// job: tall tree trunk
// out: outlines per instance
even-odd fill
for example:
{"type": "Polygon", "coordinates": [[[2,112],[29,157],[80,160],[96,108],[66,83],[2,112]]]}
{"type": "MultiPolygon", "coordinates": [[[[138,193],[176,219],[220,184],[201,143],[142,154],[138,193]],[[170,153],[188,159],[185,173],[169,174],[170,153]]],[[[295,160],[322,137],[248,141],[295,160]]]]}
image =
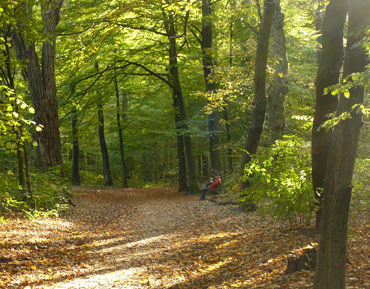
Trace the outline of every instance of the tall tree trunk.
{"type": "Polygon", "coordinates": [[[315,26],[316,30],[319,35],[317,39],[317,61],[319,65],[321,61],[322,43],[322,30],[324,15],[324,9],[325,7],[324,0],[315,0],[315,2],[317,5],[317,6],[315,14],[315,26]]]}
{"type": "Polygon", "coordinates": [[[329,145],[331,132],[324,129],[319,129],[320,125],[324,122],[329,119],[329,114],[334,113],[337,108],[338,102],[337,96],[330,93],[332,92],[325,93],[325,88],[339,83],[340,70],[343,63],[343,35],[344,25],[347,13],[347,0],[332,0],[327,7],[325,13],[322,31],[322,46],[321,61],[319,65],[316,81],[316,105],[313,124],[312,135],[312,178],[314,194],[318,206],[316,214],[316,229],[319,229],[321,211],[322,193],[326,170],[329,152],[329,145]]]}
{"type": "Polygon", "coordinates": [[[114,72],[114,83],[116,95],[116,106],[117,110],[116,115],[118,129],[119,143],[120,151],[121,165],[121,169],[122,187],[125,188],[127,187],[127,172],[125,158],[124,145],[123,138],[123,134],[121,120],[121,116],[120,97],[119,88],[117,79],[116,72],[114,72]]]}
{"type": "Polygon", "coordinates": [[[199,190],[197,183],[196,165],[193,153],[191,137],[188,132],[188,128],[186,111],[182,93],[181,85],[179,76],[177,56],[176,31],[173,16],[169,15],[168,19],[165,20],[166,29],[169,41],[169,52],[170,78],[173,85],[173,90],[174,102],[178,109],[178,123],[175,125],[181,129],[183,134],[187,169],[187,173],[188,181],[187,192],[188,194],[197,193],[199,190]]]}
{"type": "MultiPolygon", "coordinates": [[[[204,76],[206,87],[206,94],[208,95],[213,94],[216,88],[215,82],[210,80],[214,67],[214,63],[212,55],[212,17],[211,0],[202,0],[202,48],[203,64],[204,76]]],[[[210,146],[210,155],[212,170],[220,172],[221,168],[221,157],[219,149],[219,113],[216,107],[208,117],[208,126],[210,146]]]]}
{"type": "MultiPolygon", "coordinates": [[[[362,114],[357,112],[353,106],[362,104],[364,99],[364,86],[357,85],[350,89],[350,98],[341,95],[338,107],[337,116],[350,111],[351,117],[344,120],[334,127],[331,137],[329,157],[324,185],[324,193],[317,267],[316,271],[314,289],[345,289],[346,256],[347,246],[348,218],[351,198],[353,173],[359,136],[362,125],[362,114]]],[[[365,66],[369,63],[366,49],[361,45],[354,48],[355,44],[368,35],[364,29],[370,25],[370,0],[350,0],[349,4],[348,39],[344,66],[343,79],[353,73],[365,71],[365,66]]]]}
{"type": "MultiPolygon", "coordinates": [[[[253,116],[252,124],[248,132],[248,136],[245,148],[246,152],[243,156],[241,167],[244,170],[245,165],[251,161],[251,155],[256,153],[260,140],[261,134],[262,134],[266,111],[266,90],[265,92],[266,84],[266,71],[267,61],[269,42],[269,38],[272,25],[275,7],[275,0],[264,0],[264,9],[257,47],[255,67],[255,86],[254,90],[255,92],[253,116]]],[[[240,190],[244,190],[248,185],[248,181],[241,181],[239,188],[240,190]]]]}
{"type": "Polygon", "coordinates": [[[72,185],[80,185],[81,183],[80,172],[79,168],[80,160],[80,149],[79,145],[78,124],[78,116],[77,109],[73,107],[72,112],[72,146],[73,144],[72,151],[72,185]]]}
{"type": "Polygon", "coordinates": [[[271,144],[275,142],[275,141],[283,136],[285,125],[284,110],[285,98],[288,92],[288,84],[287,79],[288,67],[288,63],[286,47],[286,39],[284,29],[284,15],[281,11],[280,0],[277,0],[271,32],[271,50],[274,57],[277,62],[274,79],[273,88],[270,97],[270,123],[269,121],[271,137],[270,135],[271,144]]]}
{"type": "MultiPolygon", "coordinates": [[[[111,176],[110,165],[108,150],[105,138],[104,124],[104,120],[103,103],[102,97],[98,91],[98,99],[97,103],[98,115],[98,119],[99,125],[98,129],[100,146],[102,155],[103,167],[103,173],[105,182],[105,186],[111,186],[113,185],[113,181],[111,176]]],[[[98,63],[95,63],[95,67],[98,71],[99,67],[98,63]]]]}
{"type": "MultiPolygon", "coordinates": [[[[43,33],[49,37],[42,44],[42,57],[41,66],[36,52],[35,43],[24,39],[23,32],[29,23],[18,23],[17,31],[13,31],[12,35],[18,58],[25,63],[26,67],[23,71],[24,76],[28,82],[28,87],[31,95],[33,106],[35,110],[35,121],[43,126],[43,130],[35,135],[43,161],[43,167],[48,168],[60,165],[60,174],[65,177],[61,148],[61,143],[59,131],[57,96],[55,80],[56,32],[56,27],[59,21],[59,14],[64,0],[57,1],[53,0],[43,1],[41,5],[42,18],[44,23],[43,29],[43,33]]],[[[23,4],[24,13],[28,16],[32,15],[31,8],[23,4]]]]}
{"type": "Polygon", "coordinates": [[[173,104],[175,111],[175,120],[177,139],[177,146],[178,158],[179,180],[179,192],[187,191],[187,170],[186,165],[185,148],[184,137],[181,126],[180,125],[180,116],[179,116],[177,100],[176,96],[174,94],[173,98],[174,104],[173,104]]]}

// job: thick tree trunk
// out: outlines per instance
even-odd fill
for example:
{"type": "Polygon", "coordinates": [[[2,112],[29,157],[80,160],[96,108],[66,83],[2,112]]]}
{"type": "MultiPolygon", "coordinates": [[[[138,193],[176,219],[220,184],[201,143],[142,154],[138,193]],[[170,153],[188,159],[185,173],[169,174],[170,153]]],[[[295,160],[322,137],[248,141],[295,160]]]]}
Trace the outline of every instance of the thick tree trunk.
{"type": "Polygon", "coordinates": [[[275,142],[275,141],[283,136],[285,125],[284,110],[285,98],[288,92],[288,84],[287,80],[288,66],[288,62],[286,48],[286,39],[284,29],[284,15],[281,11],[280,0],[278,0],[276,5],[271,32],[271,52],[277,62],[272,91],[270,97],[270,123],[269,121],[271,137],[270,135],[271,144],[275,142]]]}
{"type": "Polygon", "coordinates": [[[114,76],[114,81],[116,96],[116,106],[117,110],[116,115],[118,131],[119,141],[120,154],[121,162],[121,175],[122,187],[125,188],[128,186],[127,183],[127,172],[125,158],[124,145],[123,138],[123,134],[121,122],[121,116],[120,97],[119,88],[116,73],[114,76]]]}
{"type": "Polygon", "coordinates": [[[177,55],[176,32],[172,15],[170,15],[168,20],[166,24],[167,28],[167,32],[169,41],[169,50],[170,78],[173,85],[173,92],[175,107],[177,104],[178,112],[178,121],[175,127],[180,127],[182,131],[184,142],[187,170],[188,181],[187,192],[188,194],[197,193],[199,190],[197,183],[196,165],[193,153],[191,137],[187,131],[188,130],[187,119],[186,111],[182,93],[181,85],[179,76],[177,55]]]}
{"type": "MultiPolygon", "coordinates": [[[[210,80],[213,70],[214,63],[212,55],[212,19],[211,0],[202,0],[202,48],[203,64],[204,76],[206,87],[206,94],[208,95],[213,94],[216,88],[215,82],[210,80]]],[[[221,168],[221,157],[219,149],[219,113],[217,109],[214,109],[208,117],[208,126],[210,146],[210,155],[212,170],[215,171],[220,172],[221,168]]]]}
{"type": "MultiPolygon", "coordinates": [[[[245,148],[247,152],[243,154],[243,157],[241,167],[243,171],[245,166],[251,159],[251,155],[256,153],[257,149],[263,129],[266,111],[266,90],[265,92],[266,84],[266,71],[267,61],[269,42],[269,38],[272,25],[275,7],[275,0],[264,0],[264,11],[257,46],[255,68],[255,92],[253,116],[252,124],[248,132],[248,136],[245,148]]],[[[248,185],[248,181],[243,181],[240,184],[239,189],[244,190],[248,185]]]]}
{"type": "Polygon", "coordinates": [[[344,25],[347,13],[347,0],[332,0],[326,9],[323,25],[321,61],[319,65],[316,81],[316,107],[314,117],[312,133],[312,179],[315,198],[318,204],[316,216],[316,229],[319,229],[321,210],[322,194],[322,190],[325,177],[329,151],[329,145],[331,132],[324,129],[319,129],[320,125],[324,122],[329,119],[329,114],[334,113],[337,108],[338,102],[337,96],[330,93],[325,93],[325,88],[338,83],[340,72],[343,62],[343,35],[344,25]]]}
{"type": "Polygon", "coordinates": [[[79,168],[80,160],[80,149],[79,145],[78,124],[78,116],[77,109],[73,107],[72,112],[72,146],[73,144],[72,151],[72,181],[71,179],[72,185],[80,185],[81,183],[80,172],[79,168]]]}
{"type": "MultiPolygon", "coordinates": [[[[110,164],[108,150],[105,138],[104,124],[104,120],[103,103],[102,96],[101,96],[98,91],[98,99],[97,103],[98,115],[99,128],[98,126],[99,141],[102,155],[103,169],[103,173],[105,182],[105,186],[111,186],[113,185],[113,181],[111,175],[110,164]]],[[[99,67],[98,62],[97,64],[96,62],[95,67],[98,71],[99,67]]]]}
{"type": "MultiPolygon", "coordinates": [[[[351,198],[352,186],[352,179],[359,136],[362,125],[362,114],[353,110],[353,106],[362,104],[364,99],[364,87],[360,86],[355,86],[350,91],[349,99],[342,95],[339,102],[337,116],[345,112],[351,112],[351,117],[341,122],[333,128],[333,132],[331,136],[330,149],[327,168],[324,185],[324,190],[322,214],[320,230],[320,239],[318,255],[318,262],[316,271],[314,289],[345,289],[345,283],[348,219],[351,198]]],[[[349,7],[348,38],[347,45],[343,77],[345,78],[352,73],[364,71],[366,64],[368,64],[367,52],[363,46],[354,47],[354,44],[366,37],[365,27],[370,26],[370,2],[367,0],[352,0],[348,2],[349,7]]]]}
{"type": "MultiPolygon", "coordinates": [[[[42,131],[37,133],[35,137],[38,143],[43,163],[43,167],[48,168],[57,166],[61,167],[60,172],[62,176],[65,176],[61,150],[61,143],[59,131],[59,126],[57,97],[55,79],[55,58],[56,27],[59,21],[59,15],[63,0],[57,1],[56,0],[44,1],[41,6],[42,18],[44,23],[43,32],[49,38],[42,43],[42,61],[40,66],[38,57],[36,53],[35,43],[27,44],[22,34],[25,24],[23,23],[18,23],[18,31],[13,31],[13,38],[18,58],[25,63],[26,67],[23,71],[23,75],[27,79],[33,105],[35,109],[35,121],[43,126],[42,131]]],[[[28,7],[23,7],[26,15],[30,13],[28,7]]]]}

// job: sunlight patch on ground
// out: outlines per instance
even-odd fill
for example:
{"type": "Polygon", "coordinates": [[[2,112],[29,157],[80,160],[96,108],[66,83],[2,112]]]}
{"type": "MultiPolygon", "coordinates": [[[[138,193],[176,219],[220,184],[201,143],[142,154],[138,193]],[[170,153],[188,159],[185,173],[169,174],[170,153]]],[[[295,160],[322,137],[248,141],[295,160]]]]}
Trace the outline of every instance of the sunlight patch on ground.
{"type": "MultiPolygon", "coordinates": [[[[80,288],[78,289],[87,288],[91,289],[94,288],[101,288],[101,286],[112,288],[130,288],[134,289],[137,288],[141,288],[139,284],[131,284],[126,281],[130,280],[134,276],[143,272],[144,268],[136,267],[135,268],[131,268],[119,270],[113,270],[115,271],[99,274],[91,275],[85,278],[80,278],[68,281],[61,282],[50,286],[44,286],[41,288],[69,288],[80,288]]],[[[102,268],[101,272],[108,271],[114,268],[106,267],[108,268],[102,268]]]]}

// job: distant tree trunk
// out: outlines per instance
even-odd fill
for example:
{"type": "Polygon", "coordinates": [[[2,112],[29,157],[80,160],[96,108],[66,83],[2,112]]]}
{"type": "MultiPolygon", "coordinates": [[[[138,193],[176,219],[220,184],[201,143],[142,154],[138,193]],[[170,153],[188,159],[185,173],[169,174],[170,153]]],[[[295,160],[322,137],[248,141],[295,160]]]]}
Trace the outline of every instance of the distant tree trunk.
{"type": "Polygon", "coordinates": [[[179,180],[179,192],[187,191],[187,172],[186,163],[185,150],[184,137],[182,132],[181,131],[182,129],[180,125],[180,116],[179,116],[177,100],[176,96],[174,95],[173,97],[175,113],[175,120],[177,139],[177,143],[178,148],[177,150],[178,154],[178,158],[179,180]]]}
{"type": "Polygon", "coordinates": [[[230,122],[229,120],[228,111],[226,107],[224,109],[224,116],[226,131],[227,140],[228,146],[229,146],[227,150],[228,160],[228,173],[232,174],[233,170],[233,162],[232,158],[233,152],[231,146],[232,139],[231,134],[230,122]]]}
{"type": "Polygon", "coordinates": [[[191,137],[187,131],[188,130],[186,110],[183,98],[178,68],[177,54],[176,33],[174,21],[172,15],[169,15],[165,22],[166,28],[167,33],[169,41],[169,50],[170,78],[173,85],[173,89],[174,103],[178,110],[178,121],[176,127],[181,128],[183,136],[184,141],[187,170],[188,181],[187,192],[188,194],[197,193],[199,190],[197,183],[196,165],[193,153],[191,137]]]}
{"type": "MultiPolygon", "coordinates": [[[[364,87],[356,84],[350,91],[350,98],[341,95],[338,107],[337,116],[349,111],[351,117],[344,120],[334,127],[331,138],[327,169],[324,184],[324,190],[322,214],[320,226],[320,237],[317,266],[314,285],[314,289],[345,289],[345,283],[348,220],[352,189],[352,179],[359,136],[362,125],[362,114],[357,112],[353,107],[362,104],[364,99],[364,87]]],[[[344,66],[343,79],[352,73],[363,72],[368,62],[368,51],[362,46],[353,46],[368,35],[364,29],[370,25],[370,1],[366,0],[349,0],[348,39],[344,66]]]]}
{"type": "MultiPolygon", "coordinates": [[[[35,135],[43,161],[43,167],[48,168],[60,165],[60,172],[61,176],[65,176],[64,166],[63,166],[59,128],[57,97],[55,78],[56,34],[56,27],[59,21],[59,14],[64,0],[57,1],[53,0],[43,1],[41,5],[42,18],[44,23],[43,29],[43,33],[49,37],[42,44],[42,58],[41,67],[37,56],[35,43],[24,39],[22,32],[26,28],[24,23],[18,23],[17,31],[13,31],[12,35],[18,58],[27,65],[24,69],[23,73],[28,83],[33,105],[35,109],[35,121],[43,126],[43,130],[35,135]]],[[[24,14],[31,14],[31,9],[23,3],[24,14]]]]}
{"type": "MultiPolygon", "coordinates": [[[[216,88],[215,82],[210,80],[214,67],[214,63],[212,55],[212,19],[211,0],[202,0],[202,48],[203,64],[204,76],[206,87],[206,91],[207,95],[213,94],[216,88]]],[[[219,113],[216,107],[211,113],[208,117],[208,126],[210,146],[210,155],[212,170],[219,172],[221,171],[221,158],[219,148],[219,113]]]]}
{"type": "Polygon", "coordinates": [[[288,71],[288,62],[286,48],[286,39],[284,29],[284,15],[281,11],[280,0],[278,0],[276,4],[271,32],[271,50],[274,57],[278,62],[276,66],[273,86],[270,98],[270,123],[269,121],[271,137],[270,135],[271,144],[275,142],[275,141],[283,136],[285,125],[284,110],[285,98],[288,92],[288,83],[286,78],[288,71]]]}
{"type": "Polygon", "coordinates": [[[315,26],[316,30],[319,35],[317,39],[317,59],[318,65],[321,61],[322,43],[322,30],[324,15],[324,9],[325,7],[324,0],[315,0],[315,1],[317,4],[317,6],[315,14],[315,26]]]}
{"type": "MultiPolygon", "coordinates": [[[[229,119],[229,115],[227,106],[224,107],[223,115],[225,122],[226,133],[228,146],[227,152],[228,166],[228,173],[232,174],[233,170],[233,162],[232,158],[233,152],[231,146],[232,139],[231,134],[231,129],[229,119]]],[[[233,48],[233,23],[231,18],[229,25],[229,64],[230,70],[233,66],[233,61],[234,57],[233,48]]]]}
{"type": "Polygon", "coordinates": [[[28,197],[32,198],[32,191],[30,177],[29,172],[28,155],[28,150],[26,144],[23,144],[24,165],[25,171],[26,186],[27,190],[28,197]]]}
{"type": "MultiPolygon", "coordinates": [[[[260,141],[261,134],[262,134],[266,111],[266,90],[265,92],[266,84],[266,71],[270,32],[272,25],[275,7],[275,0],[264,0],[264,9],[257,47],[255,67],[255,92],[253,116],[252,124],[248,132],[248,136],[245,148],[247,153],[244,152],[241,167],[243,171],[246,164],[250,162],[252,154],[255,154],[260,141]]],[[[240,190],[244,190],[248,186],[248,182],[242,180],[239,187],[240,190]]]]}
{"type": "Polygon", "coordinates": [[[122,187],[125,188],[127,187],[127,172],[125,158],[124,145],[123,138],[123,134],[121,120],[121,116],[120,97],[119,88],[117,79],[116,72],[114,72],[114,81],[116,96],[116,103],[117,111],[116,116],[118,129],[119,143],[120,151],[121,165],[121,169],[122,187]]]}
{"type": "MultiPolygon", "coordinates": [[[[110,165],[108,150],[106,143],[105,137],[104,126],[104,120],[103,103],[102,96],[98,95],[97,107],[98,109],[98,119],[99,125],[98,129],[100,146],[102,155],[103,167],[103,171],[105,183],[105,186],[111,186],[113,185],[113,181],[111,176],[110,165]]],[[[98,62],[97,64],[96,62],[95,67],[98,71],[99,67],[98,62]]]]}
{"type": "Polygon", "coordinates": [[[312,135],[312,178],[314,195],[317,202],[316,223],[316,229],[319,229],[321,211],[322,193],[326,170],[329,152],[329,144],[331,132],[324,129],[319,129],[320,125],[324,122],[329,119],[329,114],[334,113],[337,108],[338,102],[337,96],[330,93],[332,92],[325,93],[325,88],[339,83],[340,70],[343,63],[343,35],[344,25],[347,13],[347,0],[332,0],[327,7],[325,13],[322,31],[322,46],[321,61],[319,65],[316,81],[316,105],[313,124],[312,135]]]}
{"type": "Polygon", "coordinates": [[[73,107],[72,112],[72,146],[73,144],[72,153],[72,185],[80,185],[81,183],[79,166],[80,162],[80,149],[79,145],[78,124],[78,116],[77,109],[73,107]]]}

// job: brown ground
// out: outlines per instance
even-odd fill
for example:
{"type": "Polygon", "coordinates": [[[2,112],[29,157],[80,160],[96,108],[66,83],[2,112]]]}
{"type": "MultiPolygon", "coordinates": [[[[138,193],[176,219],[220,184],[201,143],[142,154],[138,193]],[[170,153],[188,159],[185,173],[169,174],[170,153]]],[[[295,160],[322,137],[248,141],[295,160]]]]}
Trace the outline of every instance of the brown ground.
{"type": "MultiPolygon", "coordinates": [[[[286,225],[269,222],[256,214],[243,213],[234,205],[219,206],[207,201],[199,201],[199,196],[185,196],[171,188],[127,189],[100,189],[77,188],[76,208],[72,208],[64,218],[43,218],[35,220],[9,220],[0,224],[0,288],[311,288],[313,272],[309,271],[298,272],[291,275],[284,275],[287,255],[293,251],[297,252],[307,245],[315,245],[311,230],[289,230],[286,225]]],[[[370,288],[370,220],[368,212],[363,212],[352,222],[349,251],[352,265],[348,265],[348,288],[370,288]]]]}

